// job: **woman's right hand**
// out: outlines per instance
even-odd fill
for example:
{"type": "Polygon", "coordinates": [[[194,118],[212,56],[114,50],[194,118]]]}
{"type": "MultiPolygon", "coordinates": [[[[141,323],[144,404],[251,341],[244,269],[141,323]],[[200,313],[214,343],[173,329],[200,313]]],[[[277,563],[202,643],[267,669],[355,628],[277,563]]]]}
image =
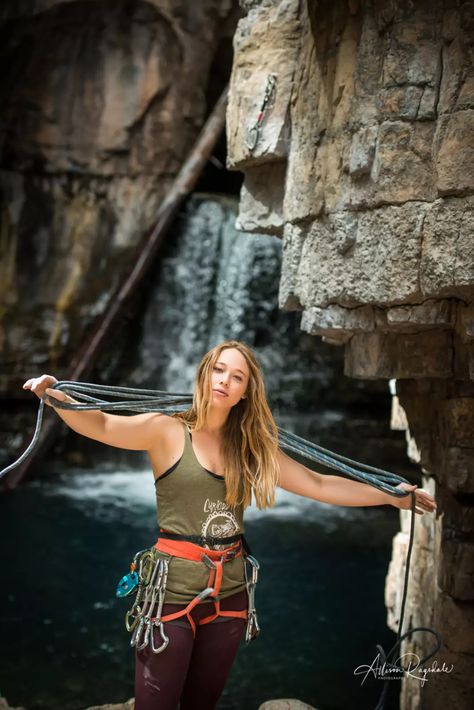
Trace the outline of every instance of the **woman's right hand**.
{"type": "MultiPolygon", "coordinates": [[[[64,401],[67,399],[67,395],[59,390],[48,389],[59,381],[53,376],[45,374],[36,378],[32,378],[26,381],[23,385],[23,389],[29,389],[41,399],[44,399],[45,395],[46,394],[59,400],[64,401]]],[[[46,399],[45,402],[48,406],[52,406],[46,399]]]]}

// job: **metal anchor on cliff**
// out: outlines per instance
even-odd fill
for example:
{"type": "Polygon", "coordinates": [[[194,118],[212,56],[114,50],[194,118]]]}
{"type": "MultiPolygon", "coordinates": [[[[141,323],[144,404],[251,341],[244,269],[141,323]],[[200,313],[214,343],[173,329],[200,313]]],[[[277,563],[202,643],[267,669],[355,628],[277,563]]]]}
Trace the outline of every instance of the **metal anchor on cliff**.
{"type": "Polygon", "coordinates": [[[264,96],[257,118],[254,124],[248,128],[247,133],[246,144],[250,152],[254,150],[258,142],[266,110],[271,97],[276,85],[277,75],[273,73],[270,73],[267,78],[264,96]]]}

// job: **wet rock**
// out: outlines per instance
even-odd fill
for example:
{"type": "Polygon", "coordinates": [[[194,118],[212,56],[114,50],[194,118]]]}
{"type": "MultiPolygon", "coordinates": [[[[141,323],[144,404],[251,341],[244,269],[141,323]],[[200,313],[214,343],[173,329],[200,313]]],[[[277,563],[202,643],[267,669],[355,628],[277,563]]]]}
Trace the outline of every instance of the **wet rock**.
{"type": "Polygon", "coordinates": [[[9,705],[7,699],[5,698],[0,697],[0,710],[25,710],[25,708],[17,706],[14,707],[9,705]]]}
{"type": "Polygon", "coordinates": [[[86,709],[89,710],[132,710],[135,706],[134,698],[132,698],[127,701],[123,703],[111,704],[107,704],[99,706],[92,706],[86,709]]]}
{"type": "Polygon", "coordinates": [[[267,701],[259,706],[258,710],[316,710],[316,708],[296,699],[275,699],[273,700],[267,701]]]}

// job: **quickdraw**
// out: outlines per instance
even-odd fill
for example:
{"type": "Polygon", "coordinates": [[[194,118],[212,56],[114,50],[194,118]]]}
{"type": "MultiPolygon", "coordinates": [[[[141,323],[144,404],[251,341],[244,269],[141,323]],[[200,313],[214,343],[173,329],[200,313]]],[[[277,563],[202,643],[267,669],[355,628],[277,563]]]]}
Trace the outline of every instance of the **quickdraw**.
{"type": "Polygon", "coordinates": [[[200,620],[197,625],[209,623],[219,616],[241,618],[247,622],[245,640],[247,644],[260,634],[255,605],[255,589],[258,578],[259,564],[256,559],[245,551],[241,539],[223,550],[213,550],[185,540],[166,539],[159,537],[153,547],[136,553],[131,564],[130,573],[121,578],[117,586],[116,597],[126,597],[136,592],[134,603],[125,615],[125,628],[132,633],[130,645],[140,651],[149,645],[153,653],[158,654],[165,650],[170,640],[164,631],[164,623],[187,615],[194,636],[196,632],[196,623],[191,615],[192,608],[208,597],[214,602],[214,613],[200,620]],[[162,616],[170,560],[162,558],[156,554],[161,551],[173,556],[203,562],[210,571],[207,586],[188,604],[180,611],[162,616]],[[245,579],[248,598],[248,610],[230,611],[221,610],[219,593],[222,581],[223,564],[240,555],[244,555],[244,565],[245,579]],[[160,646],[155,645],[153,629],[158,627],[162,641],[160,646]],[[156,614],[152,615],[156,606],[156,614]]]}
{"type": "Polygon", "coordinates": [[[120,580],[117,587],[116,596],[121,597],[128,596],[136,590],[136,596],[132,608],[125,613],[125,624],[127,631],[132,632],[131,647],[136,646],[137,650],[142,650],[149,642],[154,653],[158,653],[164,650],[168,644],[169,640],[164,631],[160,616],[164,600],[164,594],[168,570],[168,560],[156,559],[151,550],[147,549],[136,553],[131,564],[131,572],[120,580]],[[159,648],[154,645],[153,627],[158,627],[163,643],[159,648]],[[151,615],[158,598],[157,616],[153,617],[151,615]]]}
{"type": "Polygon", "coordinates": [[[258,561],[250,555],[245,555],[244,567],[248,599],[248,616],[245,640],[248,643],[259,635],[260,631],[257,619],[255,603],[255,589],[258,579],[258,572],[260,567],[258,561]],[[250,576],[247,567],[250,564],[251,571],[250,576]]]}
{"type": "Polygon", "coordinates": [[[248,128],[247,133],[246,144],[250,152],[254,150],[258,142],[263,121],[267,105],[275,88],[277,79],[277,75],[273,73],[270,73],[267,78],[266,87],[262,103],[256,121],[252,126],[248,128]]]}

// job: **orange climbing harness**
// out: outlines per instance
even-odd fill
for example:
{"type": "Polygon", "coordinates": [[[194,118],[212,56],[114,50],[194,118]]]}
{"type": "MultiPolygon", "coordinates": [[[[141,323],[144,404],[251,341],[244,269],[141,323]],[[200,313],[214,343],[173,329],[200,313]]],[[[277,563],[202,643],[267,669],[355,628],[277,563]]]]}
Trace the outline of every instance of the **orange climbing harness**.
{"type": "Polygon", "coordinates": [[[161,616],[161,622],[170,621],[186,615],[191,625],[194,636],[196,631],[196,625],[190,613],[195,606],[206,598],[211,598],[214,603],[214,613],[198,621],[198,625],[203,625],[212,622],[219,616],[241,618],[246,621],[248,620],[248,611],[224,611],[220,609],[220,601],[219,594],[221,587],[223,571],[223,564],[242,555],[242,541],[238,541],[223,550],[214,550],[202,547],[194,543],[181,540],[168,540],[159,537],[154,546],[158,551],[177,557],[198,562],[203,562],[210,570],[207,587],[194,598],[185,608],[177,612],[161,616]]]}
{"type": "Polygon", "coordinates": [[[257,637],[260,631],[255,606],[255,589],[258,577],[259,563],[251,554],[244,536],[240,534],[224,538],[180,535],[160,529],[160,536],[153,547],[136,553],[131,564],[130,572],[121,579],[117,588],[117,596],[125,597],[135,593],[135,599],[132,608],[125,613],[125,625],[128,631],[132,633],[130,645],[139,651],[149,645],[153,653],[162,653],[170,641],[165,632],[164,623],[187,615],[194,636],[196,635],[196,624],[190,613],[196,605],[208,598],[214,602],[214,613],[199,620],[197,625],[202,625],[212,622],[220,616],[238,618],[247,622],[244,642],[248,643],[257,637]],[[158,552],[167,553],[171,558],[176,557],[204,563],[210,570],[207,587],[197,594],[185,608],[177,612],[162,616],[170,559],[158,556],[158,552]],[[243,564],[248,598],[248,608],[240,611],[221,610],[219,593],[221,589],[223,574],[223,565],[239,556],[244,556],[243,564]],[[213,550],[198,543],[227,546],[220,550],[213,550]],[[161,637],[161,644],[157,645],[154,633],[155,628],[161,637]]]}

